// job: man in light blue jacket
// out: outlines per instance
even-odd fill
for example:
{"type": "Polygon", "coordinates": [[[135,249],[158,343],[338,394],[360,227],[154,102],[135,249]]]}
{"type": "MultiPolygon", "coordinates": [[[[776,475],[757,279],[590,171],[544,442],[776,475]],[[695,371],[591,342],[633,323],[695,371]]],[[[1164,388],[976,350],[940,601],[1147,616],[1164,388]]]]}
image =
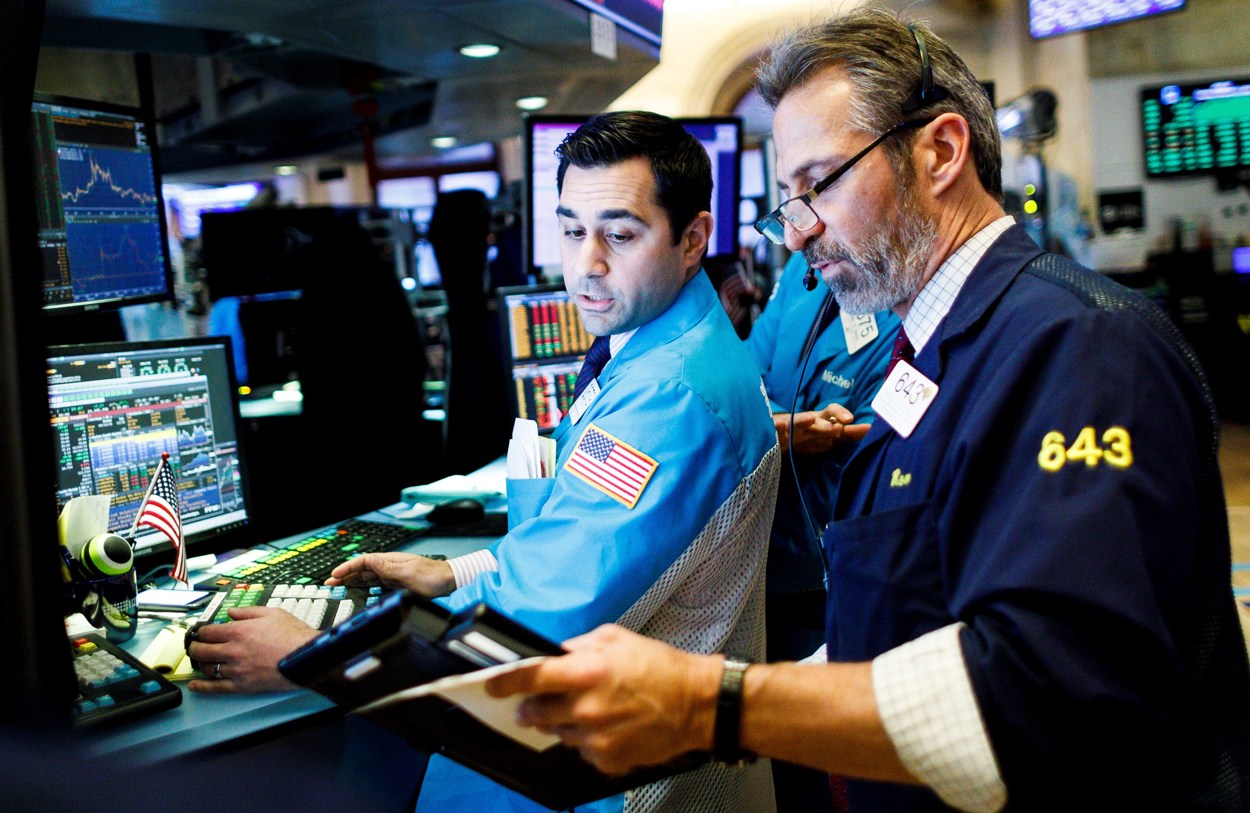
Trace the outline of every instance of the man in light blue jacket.
{"type": "MultiPolygon", "coordinates": [[[[601,339],[589,355],[609,358],[598,373],[584,370],[585,388],[557,430],[558,466],[548,492],[509,533],[487,549],[446,563],[408,554],[369,554],[338,567],[331,582],[375,580],[445,599],[452,610],[483,600],[551,639],[560,640],[612,621],[687,650],[762,658],[764,651],[764,565],[778,473],[776,438],[759,377],[700,266],[711,227],[711,174],[706,152],[679,124],[661,116],[637,112],[601,114],[580,128],[559,147],[559,213],[564,278],[587,330],[601,339]]],[[[639,788],[578,810],[771,810],[772,790],[768,763],[762,760],[744,770],[713,765],[639,788]]],[[[251,659],[235,658],[226,641],[289,651],[313,634],[275,612],[250,610],[219,629],[204,629],[192,650],[201,661],[221,662],[222,680],[200,681],[193,688],[211,691],[256,690],[286,685],[251,659]]],[[[417,809],[483,811],[539,810],[538,806],[449,760],[432,757],[417,809]]]]}

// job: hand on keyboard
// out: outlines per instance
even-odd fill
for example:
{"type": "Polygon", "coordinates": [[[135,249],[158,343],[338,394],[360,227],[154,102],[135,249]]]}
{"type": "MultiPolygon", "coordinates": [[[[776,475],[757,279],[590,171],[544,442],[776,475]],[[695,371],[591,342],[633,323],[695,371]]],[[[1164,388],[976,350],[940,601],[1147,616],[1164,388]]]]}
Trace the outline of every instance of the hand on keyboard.
{"type": "Polygon", "coordinates": [[[229,611],[231,623],[205,624],[197,629],[195,639],[188,648],[188,655],[197,660],[206,678],[191,681],[187,686],[193,691],[208,693],[256,692],[289,690],[297,687],[278,672],[276,666],[281,658],[318,635],[320,631],[309,626],[284,610],[271,607],[238,607],[229,611]]]}
{"type": "Polygon", "coordinates": [[[405,588],[426,597],[446,596],[456,588],[455,581],[450,565],[445,561],[436,560],[414,554],[389,552],[385,553],[368,553],[346,561],[335,567],[326,583],[330,585],[359,586],[380,583],[387,588],[405,588]]]}

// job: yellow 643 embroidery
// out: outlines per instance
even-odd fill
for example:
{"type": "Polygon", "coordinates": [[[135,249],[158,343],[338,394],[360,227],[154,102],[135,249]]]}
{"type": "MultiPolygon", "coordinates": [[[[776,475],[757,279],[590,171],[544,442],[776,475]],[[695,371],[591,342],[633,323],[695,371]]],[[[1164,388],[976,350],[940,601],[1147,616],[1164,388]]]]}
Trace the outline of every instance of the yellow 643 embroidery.
{"type": "Polygon", "coordinates": [[[1038,456],[1038,464],[1044,471],[1055,472],[1067,464],[1083,462],[1086,467],[1092,468],[1103,462],[1118,468],[1128,468],[1133,462],[1130,434],[1122,427],[1114,426],[1103,432],[1100,440],[1092,426],[1086,426],[1079,431],[1073,443],[1069,446],[1063,434],[1056,431],[1049,432],[1044,436],[1038,456]]]}

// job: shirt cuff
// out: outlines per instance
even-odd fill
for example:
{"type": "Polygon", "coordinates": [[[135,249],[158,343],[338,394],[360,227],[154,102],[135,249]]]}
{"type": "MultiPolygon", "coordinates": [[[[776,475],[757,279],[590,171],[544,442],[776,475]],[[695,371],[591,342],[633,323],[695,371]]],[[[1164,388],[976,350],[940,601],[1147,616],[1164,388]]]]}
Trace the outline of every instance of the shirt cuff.
{"type": "Polygon", "coordinates": [[[827,644],[822,644],[819,648],[810,655],[805,657],[798,662],[801,664],[814,664],[818,665],[827,663],[827,644]]]}
{"type": "Polygon", "coordinates": [[[480,574],[499,570],[498,560],[490,550],[484,549],[461,556],[448,559],[447,562],[453,573],[456,589],[460,589],[471,583],[480,574]]]}
{"type": "Polygon", "coordinates": [[[873,690],[884,726],[901,760],[909,772],[933,789],[946,804],[969,813],[993,813],[1005,806],[1007,791],[1001,778],[965,664],[959,638],[963,624],[952,624],[881,654],[872,663],[873,690]]]}

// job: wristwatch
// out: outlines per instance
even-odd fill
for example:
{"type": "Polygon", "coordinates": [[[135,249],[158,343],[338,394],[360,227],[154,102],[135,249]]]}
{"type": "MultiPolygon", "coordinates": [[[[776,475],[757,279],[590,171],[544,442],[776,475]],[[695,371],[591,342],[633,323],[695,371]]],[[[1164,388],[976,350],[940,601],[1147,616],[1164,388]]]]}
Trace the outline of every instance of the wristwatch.
{"type": "Polygon", "coordinates": [[[743,765],[755,760],[755,755],[740,749],[740,728],[742,713],[743,687],[744,675],[751,663],[728,655],[724,659],[723,671],[717,701],[713,735],[712,756],[717,761],[729,764],[743,765]]]}

